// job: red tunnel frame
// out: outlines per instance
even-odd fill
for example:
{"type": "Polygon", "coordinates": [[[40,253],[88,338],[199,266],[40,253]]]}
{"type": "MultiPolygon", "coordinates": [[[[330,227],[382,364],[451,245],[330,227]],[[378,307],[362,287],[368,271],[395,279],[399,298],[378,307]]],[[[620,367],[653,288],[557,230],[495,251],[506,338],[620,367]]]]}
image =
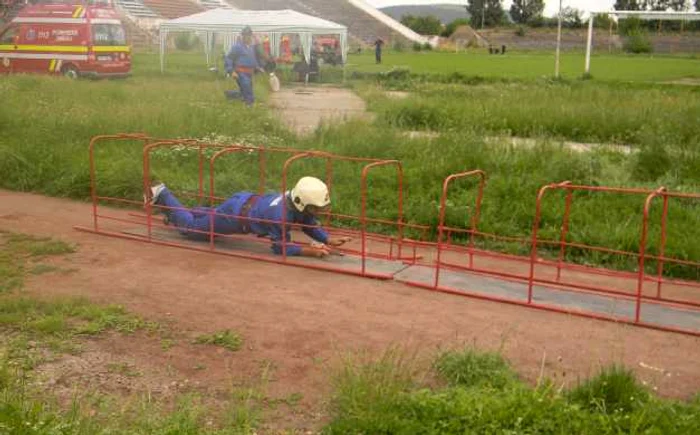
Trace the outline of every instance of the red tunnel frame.
{"type": "MultiPolygon", "coordinates": [[[[325,220],[328,225],[332,219],[354,219],[360,222],[361,231],[339,228],[332,231],[359,236],[362,247],[360,251],[345,248],[340,251],[358,255],[362,261],[357,271],[331,266],[301,263],[288,258],[285,251],[277,258],[239,252],[222,252],[214,246],[215,236],[238,237],[234,235],[215,234],[212,229],[209,233],[209,247],[206,251],[233,256],[260,260],[381,279],[392,279],[392,275],[372,273],[366,269],[367,258],[401,261],[408,263],[415,262],[417,258],[415,243],[412,256],[403,256],[403,246],[412,241],[403,240],[403,228],[412,228],[422,232],[422,239],[426,238],[428,227],[403,222],[403,171],[399,161],[344,156],[318,151],[287,148],[259,147],[249,145],[205,143],[193,140],[156,139],[143,134],[98,135],[92,139],[89,146],[91,193],[93,213],[93,228],[79,227],[75,229],[117,237],[202,251],[202,248],[154,239],[153,227],[162,227],[153,220],[154,208],[167,208],[121,198],[105,197],[97,195],[97,181],[95,157],[95,148],[99,143],[107,141],[135,141],[143,143],[143,187],[146,192],[151,186],[151,151],[157,148],[185,146],[198,149],[199,164],[197,197],[200,201],[207,200],[210,205],[226,199],[215,195],[215,173],[216,161],[222,156],[238,152],[258,152],[260,175],[259,192],[264,191],[266,172],[266,155],[270,153],[281,153],[289,155],[283,166],[281,191],[288,191],[288,172],[293,162],[306,158],[318,158],[326,160],[326,182],[332,190],[333,161],[348,161],[363,164],[361,175],[362,212],[360,216],[326,213],[325,220]],[[381,166],[393,166],[397,168],[397,204],[398,216],[396,221],[368,217],[366,207],[367,179],[372,169],[381,166]],[[145,207],[145,216],[133,215],[145,219],[147,231],[145,239],[129,235],[100,229],[99,219],[142,225],[144,223],[100,214],[98,209],[101,200],[145,207]],[[368,223],[396,226],[398,237],[367,232],[368,223]],[[208,162],[209,176],[209,195],[205,194],[205,163],[204,151],[207,147],[217,149],[208,162]],[[369,240],[378,243],[388,244],[388,253],[368,253],[366,247],[369,240]],[[396,244],[398,253],[393,253],[396,244]]],[[[287,245],[286,234],[283,233],[282,247],[287,245]]],[[[286,226],[286,217],[283,212],[282,226],[286,226]]],[[[213,218],[217,215],[213,212],[209,215],[213,218]]]]}
{"type": "MultiPolygon", "coordinates": [[[[391,279],[392,276],[368,272],[366,266],[368,257],[402,261],[408,265],[420,264],[434,269],[434,283],[403,281],[409,285],[457,295],[527,306],[539,309],[699,336],[700,331],[683,329],[644,322],[640,315],[641,302],[645,300],[696,311],[700,309],[699,302],[664,297],[662,289],[664,283],[700,289],[700,283],[663,277],[663,266],[670,263],[699,268],[700,263],[665,256],[669,199],[700,199],[700,194],[671,192],[662,187],[655,190],[577,185],[567,181],[545,185],[538,192],[531,237],[510,237],[478,231],[486,178],[485,171],[475,170],[450,175],[444,180],[441,193],[436,242],[427,241],[428,226],[405,223],[403,217],[404,185],[402,164],[398,161],[344,156],[320,151],[232,144],[207,143],[194,140],[157,139],[139,133],[94,136],[89,145],[90,173],[93,227],[74,227],[79,230],[120,238],[257,260],[381,279],[391,279]],[[361,237],[361,250],[347,252],[361,256],[361,268],[356,271],[321,265],[296,262],[287,258],[285,251],[277,258],[249,253],[216,250],[213,237],[221,236],[210,231],[208,249],[152,238],[153,212],[151,204],[145,204],[145,217],[149,235],[145,238],[100,229],[99,220],[103,219],[143,225],[143,221],[133,221],[100,214],[98,210],[100,200],[143,206],[141,202],[98,196],[94,149],[102,141],[142,141],[143,153],[143,185],[146,192],[150,187],[150,151],[159,147],[185,146],[199,149],[198,200],[207,200],[210,206],[224,198],[215,196],[215,162],[224,155],[242,152],[257,152],[260,175],[259,194],[265,190],[267,155],[271,153],[289,154],[282,169],[281,192],[288,190],[288,170],[295,161],[309,158],[326,159],[326,182],[332,190],[334,160],[364,163],[361,174],[361,215],[357,216],[329,213],[325,217],[325,224],[330,226],[333,218],[358,220],[360,227],[359,232],[345,228],[336,230],[361,237]],[[575,191],[644,196],[639,252],[632,252],[568,242],[569,220],[575,191]],[[591,293],[635,301],[635,317],[631,320],[533,302],[533,288],[537,283],[566,291],[591,293]],[[440,269],[462,270],[527,284],[527,302],[453,289],[440,284],[440,271],[440,269]],[[396,221],[367,217],[367,180],[372,168],[394,165],[397,173],[397,207],[398,217],[396,221]],[[457,179],[478,179],[478,189],[469,229],[446,226],[445,221],[449,186],[457,179]],[[638,270],[633,273],[565,262],[567,247],[638,257],[638,270]],[[540,239],[538,235],[543,198],[550,189],[566,191],[564,210],[559,240],[540,239]],[[562,282],[562,269],[617,278],[637,279],[635,294],[617,289],[583,283],[562,282]],[[659,255],[650,255],[647,251],[647,244],[650,208],[655,198],[663,199],[659,255]],[[475,236],[530,245],[530,255],[523,256],[475,248],[475,236]],[[530,273],[520,274],[476,267],[473,260],[476,255],[528,264],[530,273]],[[367,232],[368,223],[396,226],[397,237],[367,232]],[[554,261],[537,258],[540,245],[559,246],[558,259],[554,261]],[[446,250],[468,255],[468,267],[443,260],[443,254],[446,250]],[[389,254],[367,253],[367,240],[389,244],[389,254]],[[417,252],[418,246],[436,251],[436,261],[422,263],[417,252]],[[209,161],[209,195],[205,194],[205,149],[217,149],[209,161]],[[556,268],[556,277],[552,279],[539,278],[536,269],[543,266],[556,268]],[[411,228],[422,232],[421,240],[404,239],[404,228],[411,228]],[[657,274],[651,277],[645,270],[645,262],[650,259],[657,260],[657,274]],[[452,234],[468,234],[468,246],[453,244],[452,234]],[[644,295],[644,284],[648,282],[656,283],[656,295],[644,295]],[[405,245],[413,248],[412,256],[402,256],[405,245]]],[[[284,247],[287,243],[286,234],[281,242],[284,247]]],[[[287,222],[283,212],[283,226],[287,222]]]]}
{"type": "Polygon", "coordinates": [[[644,322],[640,316],[641,302],[646,300],[665,305],[696,311],[700,310],[700,302],[662,297],[662,285],[666,283],[700,289],[700,282],[663,278],[663,265],[671,263],[700,268],[699,263],[664,256],[668,215],[668,204],[670,198],[700,199],[700,194],[668,192],[663,186],[655,190],[575,185],[568,181],[544,186],[540,189],[537,196],[535,216],[531,238],[501,236],[477,231],[487,175],[480,169],[449,175],[443,183],[438,223],[438,235],[436,245],[436,261],[430,265],[434,270],[434,279],[431,285],[418,281],[403,281],[408,285],[457,295],[527,306],[540,309],[629,324],[662,330],[700,336],[700,331],[683,329],[644,322]],[[565,240],[569,230],[569,221],[574,191],[607,192],[644,196],[639,252],[629,252],[569,242],[565,240]],[[635,300],[634,319],[630,320],[588,312],[567,309],[559,306],[533,302],[533,287],[537,284],[546,285],[563,291],[592,293],[620,299],[635,300]],[[439,271],[444,269],[469,272],[527,284],[527,302],[507,298],[466,291],[441,284],[439,271]],[[469,229],[450,227],[445,224],[449,187],[453,181],[466,178],[478,178],[476,199],[469,229]],[[575,264],[564,261],[567,246],[638,257],[638,270],[634,273],[575,264]],[[538,238],[542,201],[547,191],[559,189],[567,192],[560,236],[558,241],[547,240],[538,238]],[[605,287],[561,281],[561,271],[566,269],[598,275],[626,278],[634,276],[636,280],[636,293],[632,293],[605,287]],[[663,210],[661,220],[661,242],[659,255],[648,255],[647,243],[650,207],[654,198],[663,198],[663,210]],[[474,248],[474,239],[477,235],[504,241],[519,242],[530,247],[530,256],[521,256],[474,248]],[[474,265],[474,255],[525,263],[530,267],[527,274],[518,274],[506,271],[480,268],[474,265]],[[558,260],[554,262],[537,258],[538,244],[559,245],[558,260]],[[442,255],[446,250],[468,255],[468,265],[462,265],[443,260],[442,255]],[[535,269],[542,266],[556,267],[556,278],[552,280],[537,277],[535,269]],[[658,260],[657,276],[649,277],[644,266],[647,259],[658,260]],[[452,233],[468,234],[468,247],[452,244],[452,233]],[[643,293],[644,282],[657,282],[656,296],[648,296],[643,293]]]}

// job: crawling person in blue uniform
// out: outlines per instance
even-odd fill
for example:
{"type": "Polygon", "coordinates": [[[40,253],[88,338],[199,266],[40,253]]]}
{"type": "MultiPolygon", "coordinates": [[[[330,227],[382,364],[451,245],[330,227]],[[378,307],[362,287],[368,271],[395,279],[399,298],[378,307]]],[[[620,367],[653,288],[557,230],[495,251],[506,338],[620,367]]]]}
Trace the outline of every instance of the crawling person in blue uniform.
{"type": "MultiPolygon", "coordinates": [[[[330,254],[329,246],[338,247],[351,240],[349,237],[332,237],[320,227],[316,215],[326,210],[330,205],[329,191],[325,183],[315,177],[302,177],[292,189],[284,193],[257,195],[250,192],[239,192],[234,194],[214,209],[213,228],[215,234],[254,234],[271,238],[273,252],[278,255],[282,254],[283,231],[286,231],[286,256],[324,257],[330,254]],[[317,242],[305,247],[291,242],[290,228],[291,224],[301,224],[303,232],[317,242]],[[282,229],[282,217],[286,207],[288,228],[282,229]],[[260,222],[254,219],[265,220],[260,222]]],[[[191,209],[184,207],[162,182],[151,187],[147,201],[156,206],[164,206],[163,210],[169,222],[175,225],[183,235],[191,239],[207,240],[211,227],[211,208],[199,207],[191,209]]]]}

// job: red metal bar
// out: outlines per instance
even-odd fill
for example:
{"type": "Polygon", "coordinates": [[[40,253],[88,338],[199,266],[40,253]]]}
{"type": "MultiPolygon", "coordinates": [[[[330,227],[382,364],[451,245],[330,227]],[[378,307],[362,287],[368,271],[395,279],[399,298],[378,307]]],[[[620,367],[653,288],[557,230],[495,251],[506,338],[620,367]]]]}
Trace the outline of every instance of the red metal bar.
{"type": "Polygon", "coordinates": [[[641,303],[643,290],[645,270],[645,257],[647,237],[649,212],[652,200],[657,196],[661,195],[666,189],[665,187],[661,187],[648,195],[645,201],[643,213],[643,220],[642,225],[640,245],[638,278],[637,291],[637,298],[635,312],[635,321],[637,324],[640,320],[641,310],[641,303]]]}
{"type": "Polygon", "coordinates": [[[284,261],[288,260],[286,252],[287,248],[287,208],[288,204],[287,189],[287,178],[289,166],[296,160],[313,156],[315,154],[308,152],[296,154],[286,160],[283,166],[282,177],[282,185],[281,194],[283,195],[282,204],[282,256],[284,261]]]}
{"type": "MultiPolygon", "coordinates": [[[[639,274],[622,270],[618,270],[604,269],[587,265],[568,263],[562,263],[561,270],[568,270],[579,271],[598,275],[625,278],[637,278],[639,274]]],[[[519,262],[530,262],[530,257],[525,257],[516,255],[478,249],[474,249],[473,253],[492,258],[501,258],[519,262]]],[[[700,267],[699,263],[690,262],[673,258],[665,257],[663,259],[666,263],[670,263],[700,267]]],[[[700,288],[700,284],[692,282],[664,279],[665,282],[683,286],[700,288]]],[[[443,250],[465,253],[469,252],[468,248],[456,245],[443,246],[443,250]]],[[[538,266],[557,267],[558,263],[543,259],[538,262],[538,266]]],[[[432,247],[437,244],[430,242],[415,242],[419,245],[426,247],[432,247]]],[[[567,243],[567,246],[578,246],[596,250],[596,247],[590,247],[586,245],[567,243]]],[[[646,281],[658,282],[658,278],[645,276],[646,281]]],[[[620,252],[627,255],[638,256],[638,253],[634,253],[620,252]]],[[[646,255],[646,259],[658,259],[659,257],[646,255]]],[[[547,243],[548,241],[539,240],[538,244],[547,243]]],[[[601,251],[605,251],[605,248],[600,248],[601,251]]],[[[494,270],[494,275],[499,275],[494,270]]],[[[552,241],[548,243],[560,243],[552,241]]],[[[467,232],[470,230],[463,230],[467,232]]]]}
{"type": "Polygon", "coordinates": [[[673,192],[668,192],[668,191],[663,193],[663,195],[669,197],[669,198],[690,199],[700,199],[700,193],[695,193],[673,192]]]}
{"type": "Polygon", "coordinates": [[[204,146],[201,142],[198,147],[198,154],[199,152],[198,159],[198,196],[199,194],[198,204],[202,205],[202,200],[204,196],[204,153],[203,155],[204,146]]]}
{"type": "MultiPolygon", "coordinates": [[[[151,183],[150,176],[150,154],[153,149],[160,147],[185,145],[184,146],[194,147],[195,142],[187,140],[178,140],[174,141],[170,140],[163,140],[148,144],[143,147],[143,184],[144,192],[149,192],[151,183]]],[[[147,217],[148,237],[150,241],[152,235],[152,205],[149,200],[144,205],[147,217]]]]}
{"type": "MultiPolygon", "coordinates": [[[[326,160],[326,184],[328,188],[330,194],[332,192],[333,184],[333,159],[329,157],[326,160]]],[[[325,225],[327,226],[331,225],[332,215],[332,209],[333,205],[331,202],[328,212],[325,217],[325,225]]]]}
{"type": "MultiPolygon", "coordinates": [[[[636,301],[637,296],[635,291],[629,291],[627,292],[606,287],[579,284],[567,282],[563,283],[559,281],[540,278],[536,282],[555,289],[568,292],[593,294],[632,301],[636,301]]],[[[442,267],[452,270],[459,271],[464,271],[480,275],[495,277],[508,281],[522,283],[526,283],[528,277],[506,272],[496,272],[490,269],[472,268],[448,262],[443,262],[442,267]]],[[[687,309],[700,308],[700,302],[695,302],[684,300],[662,298],[642,295],[643,301],[650,301],[661,305],[687,309]]]]}
{"type": "MultiPolygon", "coordinates": [[[[425,225],[412,224],[403,222],[402,225],[404,229],[409,228],[409,229],[422,230],[423,232],[423,237],[425,240],[425,234],[430,228],[429,226],[425,225]]],[[[374,218],[367,217],[366,220],[369,223],[373,223],[389,225],[397,225],[396,221],[374,218]]],[[[338,213],[332,213],[333,219],[359,220],[358,216],[340,214],[338,213]]]]}
{"type": "MultiPolygon", "coordinates": [[[[435,275],[434,280],[434,288],[437,288],[439,284],[439,279],[441,258],[443,233],[445,225],[446,203],[449,184],[454,180],[469,177],[477,176],[480,178],[479,191],[476,202],[476,209],[472,217],[471,226],[472,224],[471,232],[476,231],[476,227],[479,218],[481,202],[483,195],[483,190],[485,183],[486,175],[484,171],[477,169],[448,176],[443,183],[440,205],[438,225],[438,232],[435,275]]],[[[470,249],[473,249],[473,236],[470,239],[470,249]]],[[[470,266],[473,266],[473,258],[470,252],[470,266]]]]}
{"type": "MultiPolygon", "coordinates": [[[[569,242],[563,242],[565,246],[591,250],[591,251],[595,251],[609,253],[619,255],[636,256],[640,255],[636,252],[624,251],[608,248],[596,246],[587,245],[579,243],[569,242]]],[[[561,242],[552,241],[544,240],[539,240],[539,243],[544,244],[561,244],[561,242]]]]}
{"type": "MultiPolygon", "coordinates": [[[[150,150],[158,146],[163,146],[171,142],[155,142],[143,147],[143,186],[144,192],[150,192],[151,183],[150,178],[150,150]]],[[[144,205],[147,217],[147,227],[148,241],[152,240],[152,206],[151,201],[147,200],[144,205]]]]}
{"type": "Polygon", "coordinates": [[[401,163],[396,160],[386,160],[367,164],[363,167],[361,175],[361,219],[360,217],[361,229],[362,263],[361,270],[364,275],[366,268],[366,234],[367,218],[366,213],[367,191],[367,177],[370,170],[377,167],[391,165],[396,166],[397,170],[398,192],[398,217],[396,223],[398,227],[398,256],[401,257],[402,253],[401,241],[403,237],[403,228],[402,224],[403,218],[403,171],[401,163]]]}
{"type": "Polygon", "coordinates": [[[89,145],[89,160],[90,182],[90,186],[93,215],[93,225],[96,231],[98,229],[97,208],[98,207],[97,202],[96,169],[94,150],[98,142],[110,140],[140,140],[147,144],[149,139],[146,135],[139,133],[135,134],[98,135],[91,138],[89,145]]]}
{"type": "Polygon", "coordinates": [[[551,184],[543,187],[539,190],[536,202],[536,210],[532,233],[532,242],[530,264],[530,270],[528,284],[528,304],[532,303],[533,288],[535,277],[535,265],[537,262],[537,235],[540,223],[541,215],[541,205],[542,199],[547,190],[559,188],[569,188],[573,187],[570,183],[570,181],[566,181],[556,184],[551,184]]]}
{"type": "Polygon", "coordinates": [[[496,302],[506,303],[538,309],[599,320],[611,321],[617,323],[629,324],[662,331],[678,333],[694,336],[700,336],[700,331],[683,329],[642,322],[636,322],[622,318],[562,308],[558,306],[527,302],[511,299],[496,297],[464,291],[443,287],[436,288],[432,285],[413,281],[401,281],[412,286],[454,295],[496,302]]]}
{"type": "Polygon", "coordinates": [[[664,195],[663,198],[663,209],[661,221],[661,236],[659,252],[659,257],[660,257],[657,261],[657,273],[658,277],[657,290],[657,297],[661,298],[663,276],[664,260],[663,261],[666,242],[666,230],[668,210],[668,196],[664,195]]]}
{"type": "MultiPolygon", "coordinates": [[[[597,268],[592,266],[569,263],[564,262],[560,265],[562,270],[571,270],[587,272],[605,276],[622,277],[629,277],[636,278],[638,273],[597,268]]],[[[530,262],[530,256],[526,257],[517,255],[477,249],[473,249],[472,253],[494,258],[502,258],[520,262],[530,262]]],[[[565,246],[572,246],[597,251],[638,257],[639,253],[623,251],[569,242],[565,242],[565,246]]],[[[493,234],[476,231],[475,235],[514,242],[525,243],[525,239],[512,237],[500,236],[493,234]]],[[[462,252],[467,254],[470,252],[469,248],[457,245],[450,244],[448,245],[443,245],[442,249],[446,251],[462,252]]],[[[700,263],[691,262],[668,257],[664,257],[664,262],[677,264],[700,267],[700,263]]],[[[465,229],[448,227],[444,227],[444,230],[452,232],[472,233],[471,229],[465,229]]],[[[558,267],[557,263],[544,259],[538,262],[538,266],[558,267]]],[[[417,241],[414,246],[435,247],[437,243],[417,241]]],[[[561,241],[553,241],[540,239],[537,244],[561,244],[561,241]]],[[[696,284],[687,282],[687,283],[674,281],[681,285],[692,287],[699,286],[696,284]]],[[[657,259],[658,257],[651,255],[646,255],[646,259],[657,259]]],[[[645,280],[652,281],[656,281],[656,278],[645,277],[645,280]]]]}
{"type": "Polygon", "coordinates": [[[700,268],[700,263],[691,261],[683,260],[671,257],[663,257],[652,255],[646,255],[646,258],[649,259],[659,260],[660,259],[668,263],[674,263],[680,265],[697,267],[700,268]]]}
{"type": "Polygon", "coordinates": [[[573,195],[573,191],[567,191],[565,206],[565,211],[563,219],[562,228],[560,239],[560,250],[559,254],[557,272],[557,276],[556,278],[559,282],[561,275],[561,265],[565,257],[566,245],[566,236],[568,235],[571,204],[573,195]]]}
{"type": "Polygon", "coordinates": [[[259,147],[258,155],[259,163],[260,182],[258,192],[259,196],[265,194],[266,188],[267,168],[266,151],[264,147],[259,147]]]}
{"type": "Polygon", "coordinates": [[[564,186],[556,186],[556,188],[564,188],[570,190],[579,190],[595,192],[625,193],[636,194],[649,194],[654,192],[654,190],[637,188],[621,188],[617,187],[595,186],[576,185],[568,184],[564,186]]]}
{"type": "MultiPolygon", "coordinates": [[[[476,230],[479,220],[480,216],[481,206],[486,179],[486,175],[484,171],[481,171],[473,173],[479,176],[479,188],[477,197],[475,210],[472,216],[471,227],[470,242],[469,246],[470,250],[474,250],[474,233],[476,230]]],[[[470,257],[470,266],[473,266],[473,254],[470,252],[469,259],[470,257]]]]}
{"type": "MultiPolygon", "coordinates": [[[[259,150],[259,149],[241,145],[242,146],[230,146],[223,149],[217,152],[210,158],[209,163],[209,168],[210,184],[209,188],[210,206],[213,206],[213,200],[215,193],[215,162],[222,156],[230,153],[237,152],[244,150],[259,150]]],[[[264,172],[260,175],[263,176],[264,172]]]]}
{"type": "MultiPolygon", "coordinates": [[[[148,240],[147,238],[101,230],[97,231],[87,227],[77,226],[73,228],[79,231],[92,233],[117,238],[179,248],[207,253],[211,253],[233,257],[256,260],[276,264],[283,264],[310,269],[340,273],[348,275],[358,275],[357,272],[326,266],[303,262],[281,260],[271,256],[269,257],[261,255],[251,254],[245,254],[234,252],[217,250],[213,251],[206,249],[193,246],[188,246],[176,243],[155,239],[148,240]]],[[[373,273],[364,273],[364,277],[382,280],[387,280],[392,278],[392,276],[373,273]]]]}

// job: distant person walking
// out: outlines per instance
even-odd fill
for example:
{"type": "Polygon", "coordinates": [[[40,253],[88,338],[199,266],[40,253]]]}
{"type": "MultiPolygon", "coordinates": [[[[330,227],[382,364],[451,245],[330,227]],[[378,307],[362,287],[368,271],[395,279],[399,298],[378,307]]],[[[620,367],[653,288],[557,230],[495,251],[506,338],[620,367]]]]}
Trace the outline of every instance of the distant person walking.
{"type": "Polygon", "coordinates": [[[376,64],[381,64],[382,60],[382,47],[384,43],[384,42],[381,38],[377,38],[375,42],[374,41],[375,50],[375,54],[376,64]]]}
{"type": "MultiPolygon", "coordinates": [[[[242,37],[240,41],[231,47],[225,58],[225,71],[234,79],[236,79],[240,90],[240,96],[248,106],[252,106],[254,102],[253,81],[253,75],[256,70],[263,72],[258,59],[258,52],[253,40],[253,33],[251,27],[245,27],[241,34],[242,37]]],[[[230,91],[236,94],[234,91],[230,91]]]]}

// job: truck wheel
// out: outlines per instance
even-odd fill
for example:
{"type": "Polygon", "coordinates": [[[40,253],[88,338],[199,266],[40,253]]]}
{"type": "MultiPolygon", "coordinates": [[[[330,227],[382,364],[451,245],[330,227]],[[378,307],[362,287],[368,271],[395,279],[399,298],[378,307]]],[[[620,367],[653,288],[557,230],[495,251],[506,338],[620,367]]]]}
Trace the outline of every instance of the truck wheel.
{"type": "Polygon", "coordinates": [[[76,80],[79,76],[78,71],[76,67],[72,65],[67,65],[63,67],[61,71],[63,75],[64,76],[71,79],[76,80]]]}

